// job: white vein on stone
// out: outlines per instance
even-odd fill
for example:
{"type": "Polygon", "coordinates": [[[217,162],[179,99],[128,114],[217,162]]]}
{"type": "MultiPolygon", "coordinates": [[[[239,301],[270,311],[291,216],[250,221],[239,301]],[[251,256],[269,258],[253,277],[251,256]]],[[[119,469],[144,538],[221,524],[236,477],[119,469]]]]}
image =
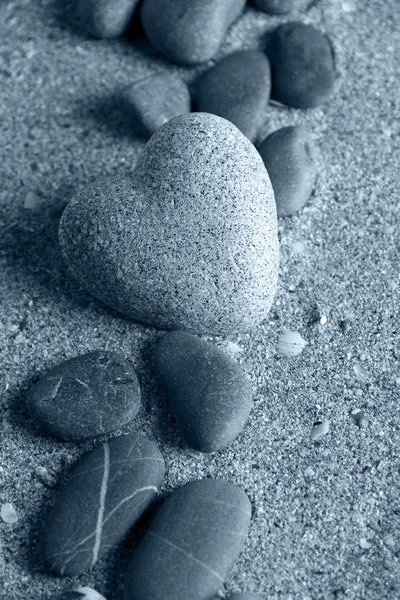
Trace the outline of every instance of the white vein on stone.
{"type": "Polygon", "coordinates": [[[96,528],[95,535],[95,541],[93,549],[93,553],[92,566],[94,565],[98,557],[103,527],[103,519],[107,489],[110,467],[110,453],[108,441],[103,444],[104,454],[104,470],[102,482],[100,491],[99,508],[96,528]]]}
{"type": "Polygon", "coordinates": [[[103,526],[111,517],[123,504],[131,499],[136,496],[136,494],[140,493],[140,492],[152,490],[157,494],[158,488],[154,486],[148,486],[141,488],[137,489],[134,493],[128,496],[119,502],[110,512],[105,518],[103,522],[103,526]]]}
{"type": "Polygon", "coordinates": [[[186,556],[199,564],[204,568],[211,573],[216,577],[222,582],[224,581],[220,574],[204,563],[202,561],[175,544],[162,536],[154,532],[148,531],[148,534],[156,537],[172,547],[182,553],[186,556]]]}

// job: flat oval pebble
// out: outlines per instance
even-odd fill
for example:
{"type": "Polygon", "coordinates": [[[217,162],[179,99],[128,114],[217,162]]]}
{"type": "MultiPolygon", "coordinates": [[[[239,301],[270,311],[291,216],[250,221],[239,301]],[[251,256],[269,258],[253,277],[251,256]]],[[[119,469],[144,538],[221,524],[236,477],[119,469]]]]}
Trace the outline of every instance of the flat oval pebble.
{"type": "Polygon", "coordinates": [[[306,128],[302,126],[290,126],[278,130],[269,135],[257,148],[263,160],[269,174],[274,192],[278,217],[289,216],[303,208],[309,198],[314,187],[317,173],[316,156],[316,149],[312,137],[306,128]]]}
{"type": "Polygon", "coordinates": [[[211,113],[225,118],[235,124],[241,132],[253,142],[257,137],[261,128],[264,124],[267,114],[271,89],[271,77],[269,61],[263,52],[255,50],[243,50],[231,54],[225,57],[212,68],[202,75],[197,86],[197,111],[211,113]]]}
{"type": "Polygon", "coordinates": [[[304,0],[255,0],[255,3],[258,9],[268,14],[277,15],[281,15],[289,13],[293,10],[304,7],[304,0]]]}
{"type": "Polygon", "coordinates": [[[128,28],[134,14],[135,10],[139,3],[139,0],[78,0],[75,13],[73,19],[78,22],[81,28],[91,35],[98,38],[112,38],[122,35],[128,28]]]}
{"type": "Polygon", "coordinates": [[[245,492],[234,484],[220,480],[207,479],[190,482],[172,492],[156,515],[140,544],[135,550],[125,578],[125,600],[199,600],[210,600],[224,582],[243,547],[246,539],[251,515],[251,504],[245,492]]]}
{"type": "Polygon", "coordinates": [[[297,22],[288,22],[278,27],[271,36],[268,49],[268,55],[272,68],[273,97],[280,102],[292,107],[304,109],[316,107],[326,101],[333,91],[335,80],[335,71],[333,50],[327,37],[312,26],[297,22]]]}
{"type": "Polygon", "coordinates": [[[267,316],[275,294],[279,258],[276,210],[272,187],[262,159],[253,145],[233,124],[217,116],[204,113],[194,113],[174,118],[160,128],[148,142],[132,175],[101,180],[90,186],[71,201],[62,215],[59,231],[59,239],[63,255],[73,274],[84,287],[113,308],[138,321],[165,329],[174,329],[203,334],[228,334],[253,328],[267,316]]]}
{"type": "Polygon", "coordinates": [[[141,9],[141,19],[143,28],[151,42],[159,51],[172,61],[181,64],[195,64],[204,62],[212,58],[217,52],[229,27],[242,11],[247,0],[144,0],[141,9]]]}
{"type": "Polygon", "coordinates": [[[189,446],[201,452],[214,452],[228,446],[239,434],[243,428],[251,410],[253,394],[249,378],[236,361],[219,348],[189,333],[176,331],[166,334],[157,345],[155,356],[155,371],[157,380],[164,391],[175,417],[180,434],[189,446]]]}
{"type": "Polygon", "coordinates": [[[161,126],[172,118],[191,111],[191,102],[189,90],[186,84],[176,73],[164,72],[151,75],[131,84],[122,90],[119,96],[119,104],[139,132],[147,137],[151,137],[161,126]]]}
{"type": "Polygon", "coordinates": [[[120,428],[135,417],[140,407],[140,388],[136,374],[130,363],[120,353],[98,350],[68,360],[56,366],[43,376],[29,392],[27,399],[27,406],[32,419],[42,428],[56,437],[68,441],[80,441],[103,435],[120,428]]]}
{"type": "Polygon", "coordinates": [[[141,435],[133,434],[116,437],[103,444],[87,454],[81,459],[57,497],[54,507],[47,518],[40,534],[39,553],[41,566],[46,570],[61,576],[76,576],[90,568],[115,545],[122,539],[151,502],[163,480],[165,469],[164,461],[155,444],[141,435]]]}

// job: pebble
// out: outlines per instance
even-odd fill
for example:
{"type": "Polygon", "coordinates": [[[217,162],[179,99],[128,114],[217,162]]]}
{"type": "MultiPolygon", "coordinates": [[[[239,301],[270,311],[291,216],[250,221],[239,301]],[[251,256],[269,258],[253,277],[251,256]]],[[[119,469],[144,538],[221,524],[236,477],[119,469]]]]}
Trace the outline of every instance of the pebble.
{"type": "Polygon", "coordinates": [[[77,356],[54,367],[46,375],[42,376],[36,385],[30,390],[27,400],[28,409],[33,420],[42,428],[56,437],[68,441],[80,441],[103,435],[120,428],[135,417],[140,407],[140,389],[135,370],[124,357],[114,352],[98,350],[86,354],[77,356]]]}
{"type": "Polygon", "coordinates": [[[119,99],[119,104],[121,108],[130,119],[135,128],[146,137],[151,137],[161,126],[172,118],[190,112],[191,108],[191,102],[189,90],[186,84],[177,74],[169,72],[153,74],[129,85],[120,92],[119,99]]]}
{"type": "Polygon", "coordinates": [[[304,0],[255,0],[256,7],[260,10],[268,14],[275,15],[280,15],[287,14],[296,9],[302,8],[304,4],[304,0]]]}
{"type": "Polygon", "coordinates": [[[39,205],[40,201],[38,197],[34,192],[30,191],[28,191],[25,197],[23,207],[26,209],[34,209],[39,205]]]}
{"type": "Polygon", "coordinates": [[[78,464],[57,497],[56,502],[46,521],[40,534],[39,551],[42,566],[48,571],[61,576],[76,576],[90,568],[115,545],[122,539],[151,502],[163,480],[165,469],[164,461],[155,444],[140,435],[132,434],[113,438],[85,455],[78,464]]]}
{"type": "Polygon", "coordinates": [[[270,177],[275,196],[278,217],[288,216],[292,215],[304,207],[314,188],[317,174],[316,155],[316,148],[310,133],[304,126],[289,126],[278,130],[269,135],[257,148],[263,160],[270,177]]]}
{"type": "Polygon", "coordinates": [[[368,374],[367,370],[361,365],[362,364],[357,363],[353,366],[353,369],[356,375],[357,379],[361,380],[365,380],[367,378],[368,374]]]}
{"type": "Polygon", "coordinates": [[[251,411],[253,400],[253,393],[249,379],[238,363],[221,349],[189,333],[174,331],[165,335],[157,345],[155,356],[155,372],[158,383],[164,391],[175,417],[180,434],[189,447],[201,452],[215,452],[231,444],[241,432],[251,411]]]}
{"type": "Polygon", "coordinates": [[[330,423],[329,420],[323,420],[325,421],[315,423],[315,424],[311,432],[310,437],[312,441],[316,441],[321,437],[325,435],[329,432],[330,427],[330,423]]]}
{"type": "Polygon", "coordinates": [[[306,25],[298,22],[288,22],[278,27],[272,34],[267,53],[271,63],[273,77],[272,82],[272,94],[275,99],[282,103],[295,108],[305,109],[316,107],[326,101],[333,91],[336,76],[335,71],[333,50],[327,37],[322,33],[310,25],[306,25]]]}
{"type": "Polygon", "coordinates": [[[240,14],[246,4],[246,0],[224,0],[223,2],[214,0],[144,0],[141,9],[141,18],[143,29],[154,46],[169,59],[180,64],[195,64],[207,61],[213,57],[219,49],[228,29],[240,14]]]}
{"type": "Polygon", "coordinates": [[[233,124],[217,116],[204,113],[193,113],[175,118],[164,125],[153,135],[139,159],[133,175],[100,180],[83,191],[70,202],[62,216],[59,231],[60,245],[65,259],[76,279],[102,301],[135,320],[164,329],[176,329],[200,334],[225,335],[253,329],[267,316],[275,294],[279,259],[276,210],[271,183],[261,158],[251,142],[243,136],[233,124]]]}
{"type": "Polygon", "coordinates": [[[17,522],[18,522],[18,516],[16,512],[11,503],[3,503],[0,509],[0,516],[3,521],[4,522],[8,524],[13,524],[17,522]]]}
{"type": "Polygon", "coordinates": [[[364,538],[361,538],[359,542],[361,548],[366,550],[371,548],[371,544],[364,538]]]}
{"type": "Polygon", "coordinates": [[[74,590],[68,590],[63,593],[59,597],[58,595],[56,600],[106,600],[102,595],[92,588],[88,587],[80,587],[74,590]]]}
{"type": "Polygon", "coordinates": [[[271,75],[269,62],[264,53],[256,50],[242,50],[226,56],[212,68],[202,75],[197,85],[197,100],[196,107],[199,112],[205,112],[218,115],[232,122],[250,141],[254,142],[264,124],[268,110],[269,99],[271,90],[271,75]]]}
{"type": "Polygon", "coordinates": [[[301,336],[298,332],[287,331],[279,336],[277,347],[277,351],[280,355],[290,357],[296,356],[301,354],[307,343],[301,336]]]}
{"type": "Polygon", "coordinates": [[[49,472],[45,467],[41,466],[37,466],[35,469],[35,474],[36,476],[39,480],[44,485],[50,488],[55,487],[58,481],[57,476],[53,473],[49,472]]]}
{"type": "Polygon", "coordinates": [[[261,600],[263,599],[259,596],[254,595],[248,592],[244,592],[246,593],[240,593],[234,594],[228,597],[227,600],[261,600]]]}
{"type": "Polygon", "coordinates": [[[220,480],[206,479],[190,482],[172,492],[160,509],[135,551],[125,577],[125,600],[153,600],[158,597],[167,600],[203,600],[214,596],[225,580],[244,546],[251,517],[251,504],[245,492],[232,483],[220,480]]]}
{"type": "Polygon", "coordinates": [[[111,38],[121,36],[128,28],[134,14],[135,10],[139,3],[139,0],[78,0],[76,12],[73,17],[88,34],[98,38],[111,38]]]}

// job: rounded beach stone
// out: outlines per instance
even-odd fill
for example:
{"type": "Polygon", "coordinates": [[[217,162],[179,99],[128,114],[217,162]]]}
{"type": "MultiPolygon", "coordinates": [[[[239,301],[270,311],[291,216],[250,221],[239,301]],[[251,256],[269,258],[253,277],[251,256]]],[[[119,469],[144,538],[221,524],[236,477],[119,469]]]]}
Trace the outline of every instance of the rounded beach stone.
{"type": "Polygon", "coordinates": [[[152,501],[164,477],[165,469],[164,461],[155,444],[141,435],[133,434],[113,438],[85,455],[76,467],[60,492],[53,508],[47,518],[40,534],[39,547],[40,564],[46,570],[61,576],[76,576],[90,568],[115,545],[121,540],[152,501]]]}
{"type": "Polygon", "coordinates": [[[311,135],[304,126],[290,126],[278,130],[269,135],[257,148],[263,160],[269,174],[274,192],[278,217],[292,215],[299,210],[304,207],[314,187],[317,173],[316,156],[316,149],[311,135]]]}
{"type": "Polygon", "coordinates": [[[217,116],[204,113],[194,113],[174,118],[160,128],[148,142],[132,175],[101,180],[87,188],[70,202],[61,218],[59,236],[62,253],[73,274],[84,287],[113,308],[138,321],[161,328],[182,330],[202,334],[224,334],[251,329],[266,318],[274,297],[278,268],[278,247],[276,210],[272,187],[262,159],[253,145],[233,124],[217,116]]]}
{"type": "Polygon", "coordinates": [[[277,15],[281,15],[286,14],[297,8],[303,8],[304,4],[304,0],[255,0],[255,3],[258,9],[268,14],[277,15]]]}
{"type": "Polygon", "coordinates": [[[141,542],[135,550],[125,578],[125,600],[197,600],[211,599],[225,580],[244,545],[251,516],[251,504],[245,492],[235,485],[221,480],[206,479],[190,482],[172,492],[159,510],[141,542]]]}
{"type": "Polygon", "coordinates": [[[191,108],[191,102],[189,90],[186,84],[177,74],[169,72],[153,74],[129,85],[120,92],[119,99],[120,106],[130,119],[138,131],[146,137],[150,137],[164,124],[172,118],[190,112],[191,108]]]}
{"type": "Polygon", "coordinates": [[[98,350],[93,352],[75,357],[56,366],[43,376],[29,392],[27,399],[27,406],[32,419],[46,431],[61,439],[68,441],[81,441],[105,434],[120,428],[135,417],[140,407],[140,388],[136,374],[130,363],[122,356],[114,352],[98,350]]]}
{"type": "Polygon", "coordinates": [[[163,54],[172,61],[182,64],[195,64],[204,62],[212,58],[217,52],[229,27],[242,11],[247,0],[144,0],[141,9],[141,19],[143,28],[153,45],[163,54]]]}
{"type": "Polygon", "coordinates": [[[73,18],[86,32],[95,37],[100,38],[112,38],[122,35],[128,28],[136,8],[139,4],[139,0],[78,0],[75,13],[73,18]]]}
{"type": "Polygon", "coordinates": [[[157,380],[164,391],[175,417],[180,434],[189,446],[201,452],[215,452],[227,446],[240,434],[251,411],[253,394],[249,379],[236,361],[219,348],[189,333],[174,331],[165,335],[157,345],[155,356],[155,371],[157,380]]]}
{"type": "Polygon", "coordinates": [[[268,55],[272,68],[273,97],[282,103],[292,107],[304,109],[316,107],[327,100],[333,91],[335,80],[335,71],[333,50],[327,37],[322,33],[310,25],[305,25],[298,22],[288,22],[278,27],[271,36],[268,47],[268,55]]]}
{"type": "Polygon", "coordinates": [[[271,78],[269,61],[262,52],[255,50],[245,50],[232,53],[224,58],[199,79],[197,91],[197,111],[211,113],[225,118],[235,124],[241,132],[253,142],[257,137],[266,117],[271,89],[271,78]]]}

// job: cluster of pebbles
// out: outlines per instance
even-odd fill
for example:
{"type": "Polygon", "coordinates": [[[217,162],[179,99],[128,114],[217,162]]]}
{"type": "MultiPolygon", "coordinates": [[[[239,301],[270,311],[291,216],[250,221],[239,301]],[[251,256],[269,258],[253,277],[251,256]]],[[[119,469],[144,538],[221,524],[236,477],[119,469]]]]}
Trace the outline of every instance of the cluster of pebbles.
{"type": "MultiPolygon", "coordinates": [[[[284,127],[259,141],[271,100],[300,109],[314,108],[327,100],[335,85],[334,53],[326,36],[309,25],[288,21],[270,34],[265,51],[243,50],[229,54],[199,77],[192,97],[180,76],[158,71],[120,91],[119,104],[142,134],[150,138],[132,176],[101,180],[79,194],[68,205],[60,221],[59,238],[63,256],[77,280],[100,300],[135,320],[170,331],[159,342],[154,355],[155,376],[170,405],[183,441],[198,452],[217,452],[232,443],[242,431],[252,407],[253,393],[247,374],[232,357],[197,335],[226,335],[255,328],[267,315],[275,294],[279,263],[277,216],[292,215],[306,204],[317,178],[316,150],[311,133],[301,126],[284,127]]],[[[243,547],[251,517],[251,503],[243,490],[227,481],[207,479],[190,482],[173,491],[165,501],[135,551],[125,577],[125,600],[211,600],[221,587],[243,547]]],[[[123,538],[156,496],[166,474],[164,460],[155,443],[138,434],[116,436],[83,456],[59,494],[40,534],[39,553],[42,568],[59,576],[76,576],[89,569],[123,538]]],[[[61,440],[78,442],[110,434],[135,418],[141,403],[140,386],[133,366],[118,353],[99,350],[67,360],[42,376],[27,398],[29,413],[38,426],[61,440]]],[[[231,24],[243,11],[246,0],[143,0],[139,8],[137,0],[78,0],[72,19],[91,35],[102,39],[120,36],[137,17],[153,46],[168,59],[181,65],[196,65],[214,58],[231,24]]],[[[270,14],[286,14],[305,5],[295,0],[256,0],[256,7],[270,14]]],[[[280,340],[283,355],[296,356],[305,345],[290,332],[280,340]]],[[[329,422],[316,423],[311,439],[325,435],[329,422]]],[[[251,593],[231,595],[231,600],[258,600],[251,593]]],[[[83,588],[61,598],[91,597],[83,588]]]]}

